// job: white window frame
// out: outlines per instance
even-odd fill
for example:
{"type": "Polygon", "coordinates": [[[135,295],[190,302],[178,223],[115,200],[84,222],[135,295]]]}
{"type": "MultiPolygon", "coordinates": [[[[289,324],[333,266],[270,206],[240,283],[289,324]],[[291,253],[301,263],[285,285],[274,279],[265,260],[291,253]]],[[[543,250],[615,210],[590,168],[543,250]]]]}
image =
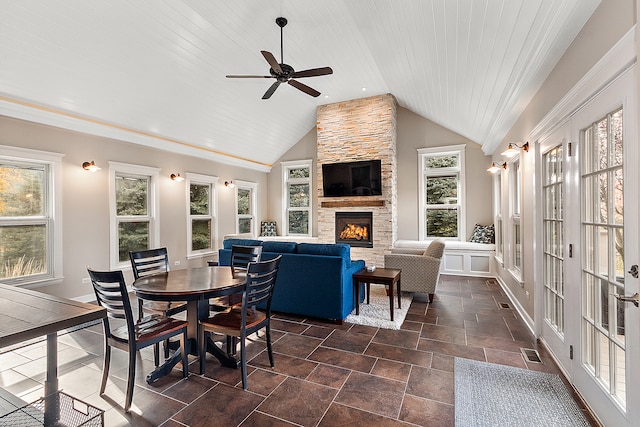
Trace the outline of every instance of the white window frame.
{"type": "Polygon", "coordinates": [[[251,219],[251,236],[256,237],[257,229],[256,225],[257,221],[257,184],[258,183],[238,180],[234,180],[235,185],[235,222],[236,234],[240,234],[239,223],[240,219],[251,219]],[[250,214],[246,214],[240,215],[238,212],[238,191],[242,189],[251,191],[251,210],[250,214]]]}
{"type": "Polygon", "coordinates": [[[132,269],[129,261],[119,261],[119,251],[118,226],[121,220],[134,219],[138,221],[145,220],[149,222],[149,249],[155,248],[159,246],[160,239],[159,222],[159,203],[158,184],[160,169],[153,167],[129,164],[111,161],[109,163],[109,198],[110,220],[110,269],[132,269]],[[116,175],[124,175],[138,177],[149,178],[148,211],[148,216],[124,217],[118,217],[116,213],[116,175]]]}
{"type": "Polygon", "coordinates": [[[504,248],[504,234],[503,227],[504,225],[502,209],[502,181],[503,183],[502,174],[502,168],[498,173],[494,175],[494,218],[495,240],[495,260],[503,266],[504,248]]]}
{"type": "Polygon", "coordinates": [[[186,207],[187,229],[187,259],[192,259],[215,254],[217,250],[218,221],[217,185],[219,177],[186,172],[186,207]],[[191,184],[204,185],[209,185],[209,214],[205,215],[195,215],[191,214],[190,205],[191,201],[190,196],[190,188],[191,184]],[[192,220],[207,220],[211,220],[211,235],[210,248],[206,249],[193,251],[192,248],[193,244],[192,225],[192,220]]]}
{"type": "Polygon", "coordinates": [[[2,283],[19,286],[28,285],[35,287],[53,285],[62,283],[63,277],[62,211],[62,159],[65,154],[7,146],[0,146],[0,159],[9,162],[28,163],[46,166],[46,181],[44,191],[45,217],[15,218],[0,218],[0,225],[13,225],[43,223],[47,225],[47,273],[38,275],[8,279],[3,279],[2,283]]]}
{"type": "Polygon", "coordinates": [[[516,280],[522,283],[523,259],[523,233],[521,221],[522,191],[522,163],[519,155],[510,160],[508,165],[509,173],[509,191],[510,209],[509,226],[510,230],[509,237],[509,266],[508,270],[516,280]],[[516,264],[516,237],[519,237],[520,247],[520,264],[516,264]],[[519,234],[515,233],[518,226],[519,234]]]}
{"type": "Polygon", "coordinates": [[[419,174],[418,178],[419,220],[419,235],[421,240],[433,239],[433,237],[426,236],[426,229],[425,225],[426,209],[425,179],[426,175],[431,176],[436,176],[456,174],[458,177],[458,203],[454,204],[458,207],[458,236],[455,238],[449,237],[444,240],[461,241],[465,241],[466,224],[465,168],[465,144],[447,146],[423,148],[418,149],[418,168],[419,174]],[[432,173],[425,167],[425,157],[431,157],[437,155],[450,155],[452,154],[458,155],[459,160],[458,167],[454,168],[440,168],[432,173]]]}
{"type": "Polygon", "coordinates": [[[307,160],[281,162],[282,172],[282,178],[283,204],[282,213],[283,235],[290,236],[311,236],[312,232],[312,223],[313,219],[312,210],[312,193],[313,161],[309,159],[307,160]],[[292,184],[309,184],[309,206],[305,208],[303,207],[290,208],[289,194],[290,196],[289,187],[292,184]],[[308,222],[307,233],[289,233],[289,211],[304,211],[308,212],[308,222]],[[289,171],[293,169],[299,169],[302,168],[309,168],[309,178],[289,178],[289,171]]]}

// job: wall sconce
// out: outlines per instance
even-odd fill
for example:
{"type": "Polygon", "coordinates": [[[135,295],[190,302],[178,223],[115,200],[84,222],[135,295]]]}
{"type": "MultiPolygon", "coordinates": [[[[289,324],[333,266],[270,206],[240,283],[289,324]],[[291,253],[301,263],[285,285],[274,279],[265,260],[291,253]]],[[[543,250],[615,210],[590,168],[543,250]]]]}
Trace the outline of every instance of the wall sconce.
{"type": "Polygon", "coordinates": [[[94,172],[95,172],[101,169],[101,168],[97,166],[93,160],[90,162],[86,162],[86,161],[82,163],[82,168],[87,171],[94,172]]]}
{"type": "Polygon", "coordinates": [[[507,150],[501,153],[501,155],[509,157],[513,157],[519,153],[518,149],[521,149],[528,153],[529,149],[529,144],[530,143],[526,142],[523,145],[519,146],[518,144],[514,143],[509,143],[508,146],[507,150]]]}
{"type": "Polygon", "coordinates": [[[487,169],[488,172],[493,173],[500,171],[500,169],[507,169],[507,163],[505,162],[492,162],[492,163],[491,167],[487,169]]]}
{"type": "Polygon", "coordinates": [[[184,179],[181,175],[180,177],[180,173],[174,174],[172,173],[170,176],[171,179],[175,181],[180,182],[184,180],[184,179]]]}
{"type": "Polygon", "coordinates": [[[235,187],[235,184],[231,180],[229,181],[225,181],[225,183],[224,183],[226,187],[233,188],[235,187]]]}

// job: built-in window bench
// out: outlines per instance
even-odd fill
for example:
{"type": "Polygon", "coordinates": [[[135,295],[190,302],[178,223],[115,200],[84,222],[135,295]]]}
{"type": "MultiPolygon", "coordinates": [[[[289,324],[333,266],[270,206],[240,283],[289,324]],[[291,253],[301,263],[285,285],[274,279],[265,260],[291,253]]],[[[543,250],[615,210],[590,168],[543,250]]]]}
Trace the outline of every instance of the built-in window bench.
{"type": "MultiPolygon", "coordinates": [[[[440,270],[441,274],[459,275],[468,276],[494,277],[496,271],[494,255],[495,255],[495,245],[479,243],[454,241],[446,241],[444,254],[440,270]]],[[[425,250],[431,241],[403,240],[397,240],[394,245],[393,249],[419,250],[425,250]]]]}

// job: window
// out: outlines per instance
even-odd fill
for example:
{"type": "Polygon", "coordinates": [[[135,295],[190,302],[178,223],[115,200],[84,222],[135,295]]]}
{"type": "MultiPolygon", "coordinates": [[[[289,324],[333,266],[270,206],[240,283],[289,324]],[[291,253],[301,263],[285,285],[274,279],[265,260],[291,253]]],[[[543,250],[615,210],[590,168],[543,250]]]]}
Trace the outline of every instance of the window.
{"type": "Polygon", "coordinates": [[[188,191],[187,196],[187,258],[213,253],[215,249],[214,244],[216,240],[217,230],[217,209],[216,186],[218,179],[217,177],[187,173],[186,178],[188,191]]]}
{"type": "Polygon", "coordinates": [[[61,154],[38,151],[5,146],[0,146],[2,153],[0,157],[0,281],[9,284],[31,284],[41,282],[59,281],[62,276],[61,182],[61,154]]]}
{"type": "Polygon", "coordinates": [[[293,162],[283,162],[282,165],[283,174],[284,212],[285,235],[298,235],[311,236],[311,200],[310,195],[312,186],[311,182],[312,160],[304,160],[293,162]]]}
{"type": "Polygon", "coordinates": [[[236,181],[236,233],[243,234],[250,234],[255,236],[256,225],[256,196],[257,184],[255,183],[240,181],[236,181]]]}
{"type": "Polygon", "coordinates": [[[464,161],[465,145],[456,145],[454,146],[418,149],[419,167],[421,174],[419,185],[419,197],[421,209],[419,215],[419,228],[421,239],[430,239],[440,237],[453,240],[461,240],[461,234],[465,228],[464,211],[464,161]]]}
{"type": "Polygon", "coordinates": [[[498,261],[502,263],[503,257],[504,244],[503,233],[502,201],[502,173],[494,174],[494,214],[495,234],[496,252],[495,256],[498,261]]]}
{"type": "Polygon", "coordinates": [[[511,226],[512,230],[511,237],[511,271],[514,276],[520,280],[521,278],[522,263],[521,240],[521,167],[521,164],[518,158],[510,163],[509,168],[510,172],[511,208],[511,226]]]}
{"type": "Polygon", "coordinates": [[[159,174],[159,169],[150,167],[109,162],[110,170],[110,180],[111,256],[111,269],[129,267],[129,251],[138,251],[158,247],[159,241],[157,182],[159,174]]]}

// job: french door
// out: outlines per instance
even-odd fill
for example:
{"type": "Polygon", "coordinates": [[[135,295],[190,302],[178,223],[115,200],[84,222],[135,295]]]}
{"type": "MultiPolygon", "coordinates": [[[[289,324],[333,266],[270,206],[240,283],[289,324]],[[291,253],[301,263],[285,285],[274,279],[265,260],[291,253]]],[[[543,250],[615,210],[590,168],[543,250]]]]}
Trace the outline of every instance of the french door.
{"type": "Polygon", "coordinates": [[[571,377],[572,382],[605,426],[640,426],[640,309],[631,302],[625,302],[624,298],[640,291],[640,280],[635,270],[640,262],[640,246],[638,201],[640,184],[638,166],[639,157],[637,127],[638,119],[635,98],[635,68],[634,66],[570,117],[571,156],[565,158],[566,193],[562,199],[570,204],[569,216],[563,219],[563,227],[566,234],[562,263],[566,294],[563,298],[558,292],[545,299],[545,313],[553,311],[553,305],[561,301],[564,324],[563,345],[574,348],[567,361],[560,357],[571,377]]]}
{"type": "Polygon", "coordinates": [[[572,194],[568,187],[570,172],[569,152],[570,126],[568,121],[549,136],[539,142],[539,171],[541,190],[541,256],[542,272],[541,276],[542,296],[537,302],[543,307],[535,314],[543,319],[541,323],[541,338],[554,354],[556,359],[567,376],[571,378],[573,365],[571,360],[572,346],[572,333],[576,330],[575,319],[565,313],[576,305],[572,302],[579,300],[579,288],[567,283],[565,272],[565,258],[569,256],[568,251],[569,246],[565,245],[567,222],[580,213],[575,204],[566,198],[572,194]]]}

